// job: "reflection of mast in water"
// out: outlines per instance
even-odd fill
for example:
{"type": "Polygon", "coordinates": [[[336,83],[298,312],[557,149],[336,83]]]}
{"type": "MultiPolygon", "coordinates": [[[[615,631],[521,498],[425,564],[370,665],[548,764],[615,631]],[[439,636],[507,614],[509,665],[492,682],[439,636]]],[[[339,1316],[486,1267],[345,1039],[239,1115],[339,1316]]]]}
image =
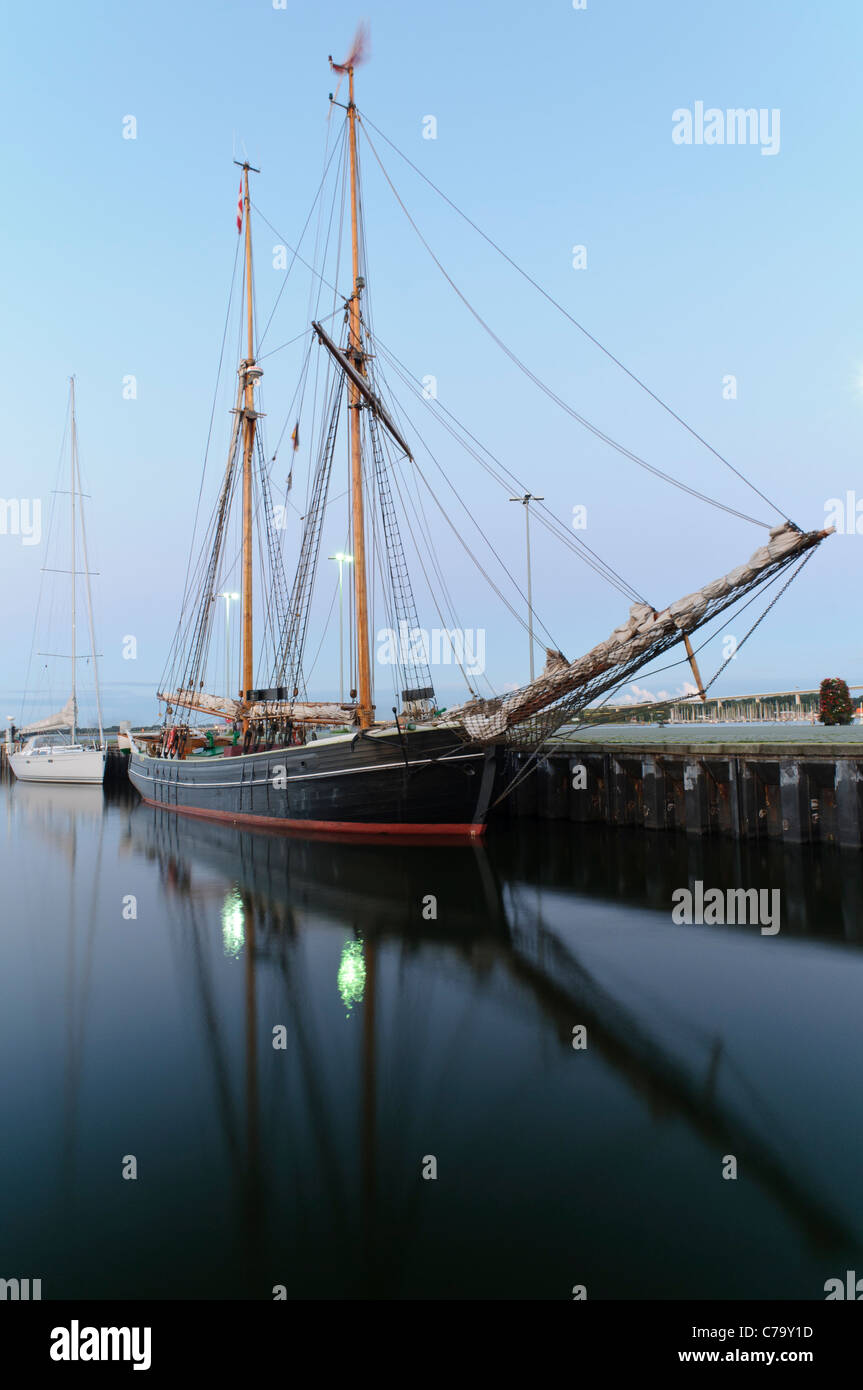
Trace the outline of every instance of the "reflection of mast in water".
{"type": "Polygon", "coordinates": [[[162,857],[165,887],[176,897],[190,920],[182,939],[192,941],[196,977],[210,1053],[213,1058],[217,1097],[225,1138],[239,1179],[243,1246],[249,1281],[253,1280],[262,1245],[264,1198],[264,1180],[260,1139],[260,1110],[257,1049],[256,946],[255,904],[252,896],[234,884],[226,895],[223,886],[212,885],[209,892],[193,888],[190,867],[173,854],[162,857]],[[223,955],[236,960],[243,955],[244,1041],[244,1102],[245,1134],[242,1142],[231,1089],[229,1050],[224,1041],[204,944],[208,932],[197,911],[198,902],[209,898],[220,905],[223,955]]]}
{"type": "MultiPolygon", "coordinates": [[[[17,781],[8,796],[10,817],[19,817],[66,860],[68,890],[65,910],[67,914],[65,992],[67,1034],[63,1088],[61,1152],[60,1207],[63,1217],[71,1215],[74,1192],[79,1100],[84,1056],[85,1036],[97,919],[97,895],[100,884],[104,834],[103,795],[102,786],[35,785],[17,781]],[[83,826],[88,830],[98,823],[95,860],[88,873],[89,899],[86,934],[83,943],[83,959],[79,967],[77,893],[79,838],[83,826]]],[[[86,846],[88,837],[84,835],[82,841],[86,846]]]]}
{"type": "Polygon", "coordinates": [[[246,1198],[248,1218],[247,1227],[250,1239],[248,1253],[252,1261],[257,1253],[261,1229],[262,1195],[262,1181],[258,1115],[259,1104],[257,1058],[257,1014],[255,984],[255,911],[251,900],[247,897],[244,904],[246,908],[245,960],[246,1130],[246,1161],[247,1169],[246,1198]]]}
{"type": "Polygon", "coordinates": [[[371,939],[358,939],[345,942],[339,964],[338,979],[339,993],[348,1010],[348,1016],[354,1003],[362,1003],[362,1068],[360,1122],[362,1163],[363,1221],[363,1237],[366,1268],[370,1267],[374,1249],[376,1097],[375,1057],[376,1037],[375,1009],[376,1005],[376,947],[371,939]]]}
{"type": "Polygon", "coordinates": [[[363,1012],[362,1138],[366,1261],[370,1265],[374,1251],[376,1170],[375,1165],[376,1118],[376,1078],[375,1074],[376,1024],[376,947],[371,939],[365,943],[366,984],[363,1012]]]}
{"type": "Polygon", "coordinates": [[[804,1175],[796,1179],[776,1145],[779,1125],[740,1068],[724,1055],[722,1038],[701,1036],[708,1049],[703,1079],[650,1033],[649,1028],[596,980],[567,945],[536,916],[524,926],[517,923],[518,907],[513,909],[514,947],[508,961],[511,971],[533,989],[549,1016],[556,1021],[563,1046],[571,1047],[573,1018],[587,1026],[593,1043],[640,1097],[646,1098],[653,1115],[674,1115],[685,1120],[701,1139],[719,1153],[733,1153],[760,1185],[802,1228],[813,1248],[828,1249],[854,1242],[854,1233],[815,1196],[815,1185],[804,1175]],[[771,1125],[770,1138],[763,1138],[728,1099],[718,1097],[717,1080],[720,1064],[732,1071],[771,1125]]]}

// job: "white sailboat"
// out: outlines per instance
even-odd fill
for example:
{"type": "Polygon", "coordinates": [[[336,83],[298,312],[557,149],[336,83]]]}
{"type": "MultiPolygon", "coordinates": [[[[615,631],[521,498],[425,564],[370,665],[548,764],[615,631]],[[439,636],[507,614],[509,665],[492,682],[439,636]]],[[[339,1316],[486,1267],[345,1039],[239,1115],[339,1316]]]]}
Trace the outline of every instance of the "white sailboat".
{"type": "Polygon", "coordinates": [[[104,778],[106,756],[98,678],[89,569],[83,509],[75,504],[82,497],[78,460],[75,403],[75,377],[70,379],[70,429],[71,576],[71,693],[63,709],[54,714],[32,722],[16,732],[20,747],[8,757],[15,776],[22,781],[56,783],[101,784],[104,778]],[[86,745],[78,740],[77,666],[77,562],[79,529],[81,541],[91,659],[93,664],[99,737],[97,744],[86,745]]]}

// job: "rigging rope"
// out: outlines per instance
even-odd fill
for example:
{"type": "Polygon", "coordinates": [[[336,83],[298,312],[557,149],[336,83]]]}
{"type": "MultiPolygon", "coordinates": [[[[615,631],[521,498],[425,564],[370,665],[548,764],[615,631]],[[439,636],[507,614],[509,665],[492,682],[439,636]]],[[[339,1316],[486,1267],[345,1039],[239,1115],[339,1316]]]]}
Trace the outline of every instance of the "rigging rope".
{"type": "MultiPolygon", "coordinates": [[[[498,476],[480,454],[462,439],[453,427],[443,420],[439,422],[463,449],[474,458],[491,478],[507,492],[516,486],[523,494],[526,490],[524,484],[437,399],[433,401],[422,392],[421,386],[391,350],[377,338],[375,345],[387,359],[401,379],[434,416],[439,410],[491,459],[505,477],[498,476]]],[[[533,513],[537,519],[556,539],[561,540],[590,568],[631,602],[648,600],[594,551],[579,537],[572,535],[544,503],[540,503],[533,513]]],[[[491,545],[479,526],[482,536],[521,596],[526,599],[519,586],[491,545]]],[[[421,440],[425,449],[439,468],[439,464],[425,442],[421,440]]],[[[463,500],[459,497],[460,504],[464,507],[463,500]]]]}
{"type": "Polygon", "coordinates": [[[763,612],[737,645],[734,653],[725,660],[703,688],[705,692],[711,687],[740,649],[772,609],[804,567],[812,558],[815,553],[814,549],[807,553],[785,583],[766,607],[763,612]]]}
{"type": "MultiPolygon", "coordinates": [[[[531,630],[529,622],[509,603],[463,537],[458,532],[427,479],[413,460],[415,474],[429,491],[434,501],[476,568],[511,614],[527,633],[531,630]]],[[[476,528],[480,536],[521,598],[526,602],[525,595],[476,518],[467,506],[463,498],[444,470],[441,463],[425,441],[421,440],[423,449],[437,469],[456,501],[476,528]]],[[[534,612],[535,623],[546,635],[553,647],[557,648],[557,642],[540,617],[534,612]]],[[[393,413],[412,422],[404,410],[393,403],[393,413]]],[[[436,571],[441,585],[445,582],[435,560],[436,571]]],[[[384,355],[390,358],[390,354],[384,348],[384,355]]],[[[456,438],[454,431],[449,431],[456,438]]]]}
{"type": "MultiPolygon", "coordinates": [[[[323,189],[331,163],[339,147],[335,143],[326,163],[323,174],[303,227],[297,246],[301,246],[319,198],[323,189]]],[[[275,299],[270,315],[257,343],[258,349],[262,346],[268,331],[291,272],[298,257],[298,252],[294,251],[290,265],[286,269],[281,285],[275,299]]]]}
{"type": "Polygon", "coordinates": [[[705,439],[640,378],[592,334],[557,300],[510,256],[480,227],[465,213],[416,165],[368,117],[360,117],[361,122],[369,125],[428,185],[437,194],[511,266],[579,331],[691,435],[763,500],[781,516],[785,513],[737,468],[705,439]]]}
{"type": "Polygon", "coordinates": [[[475,319],[501,350],[545,395],[592,434],[620,454],[644,469],[682,491],[724,512],[770,530],[770,525],[722,502],[692,487],[648,462],[595,425],[561,398],[536,375],[503,341],[473,306],[446,270],[419,229],[392,182],[366,130],[365,137],[395,198],[411,226],[431,258],[458,297],[475,319]]]}
{"type": "MultiPolygon", "coordinates": [[[[228,301],[221,343],[200,481],[189,549],[183,595],[177,627],[162,674],[160,684],[164,685],[169,674],[175,651],[180,640],[190,592],[193,559],[196,553],[195,542],[211,441],[216,407],[224,360],[225,348],[229,329],[240,243],[238,236],[234,256],[228,301]]],[[[202,558],[199,552],[199,566],[202,558]]]]}
{"type": "MultiPolygon", "coordinates": [[[[550,533],[563,542],[596,573],[630,601],[649,601],[633,586],[621,576],[580,538],[570,534],[543,502],[536,510],[537,519],[550,533]],[[592,557],[589,561],[583,552],[592,557]]],[[[525,491],[523,484],[438,400],[435,405],[456,424],[511,480],[513,485],[525,491]]],[[[403,379],[418,394],[418,386],[402,362],[377,339],[377,343],[397,371],[404,373],[403,379]]],[[[441,421],[451,434],[491,476],[495,476],[483,459],[461,439],[450,426],[441,421]]],[[[337,296],[336,286],[310,264],[297,256],[318,280],[321,286],[326,286],[337,296]]],[[[281,232],[255,206],[255,211],[277,236],[287,245],[281,232]]],[[[423,396],[423,403],[431,410],[431,403],[423,396]]],[[[369,336],[374,342],[375,336],[369,329],[369,336]]],[[[507,486],[497,478],[501,486],[507,486]]],[[[330,317],[341,311],[336,310],[330,317]]]]}

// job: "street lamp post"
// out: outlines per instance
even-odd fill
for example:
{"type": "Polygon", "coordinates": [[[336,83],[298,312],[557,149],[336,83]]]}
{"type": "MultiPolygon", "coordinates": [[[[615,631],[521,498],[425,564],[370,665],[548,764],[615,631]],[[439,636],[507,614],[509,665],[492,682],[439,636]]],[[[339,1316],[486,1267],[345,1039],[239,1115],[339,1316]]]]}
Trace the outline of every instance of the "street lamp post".
{"type": "Polygon", "coordinates": [[[353,562],[353,556],[340,552],[328,558],[338,561],[339,567],[339,645],[340,673],[339,702],[343,704],[344,698],[343,661],[343,568],[344,564],[353,562]]]}
{"type": "Polygon", "coordinates": [[[531,501],[544,501],[544,496],[525,493],[524,495],[510,498],[510,502],[517,502],[523,504],[525,511],[526,539],[527,591],[529,630],[530,681],[534,681],[534,650],[532,588],[530,548],[529,519],[529,506],[531,501]]]}
{"type": "Polygon", "coordinates": [[[225,672],[226,694],[228,699],[232,699],[230,671],[230,601],[239,599],[240,595],[232,592],[223,592],[217,595],[225,600],[225,672]]]}

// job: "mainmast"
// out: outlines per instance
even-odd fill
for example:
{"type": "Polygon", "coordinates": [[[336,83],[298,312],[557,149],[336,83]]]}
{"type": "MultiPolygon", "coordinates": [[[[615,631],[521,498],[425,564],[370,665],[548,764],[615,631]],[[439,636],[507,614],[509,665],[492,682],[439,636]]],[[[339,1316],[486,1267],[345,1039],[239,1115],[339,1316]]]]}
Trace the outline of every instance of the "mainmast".
{"type": "MultiPolygon", "coordinates": [[[[358,668],[358,718],[361,729],[369,727],[374,717],[371,680],[368,620],[367,578],[364,521],[363,475],[360,413],[363,395],[356,383],[349,379],[352,527],[358,668]]],[[[349,301],[349,356],[359,373],[365,376],[364,355],[362,343],[360,303],[364,280],[360,275],[359,252],[356,123],[356,109],[354,101],[354,63],[349,59],[347,69],[349,80],[348,120],[349,128],[352,241],[353,292],[349,301]]]]}
{"type": "Polygon", "coordinates": [[[243,475],[242,480],[242,667],[241,698],[246,699],[253,685],[253,615],[252,524],[252,461],[254,448],[257,414],[254,403],[254,388],[263,373],[255,364],[254,349],[251,230],[250,219],[249,171],[260,172],[244,161],[240,166],[243,170],[243,203],[245,219],[245,267],[247,326],[247,357],[240,365],[239,371],[244,393],[243,415],[244,423],[243,475]]]}

